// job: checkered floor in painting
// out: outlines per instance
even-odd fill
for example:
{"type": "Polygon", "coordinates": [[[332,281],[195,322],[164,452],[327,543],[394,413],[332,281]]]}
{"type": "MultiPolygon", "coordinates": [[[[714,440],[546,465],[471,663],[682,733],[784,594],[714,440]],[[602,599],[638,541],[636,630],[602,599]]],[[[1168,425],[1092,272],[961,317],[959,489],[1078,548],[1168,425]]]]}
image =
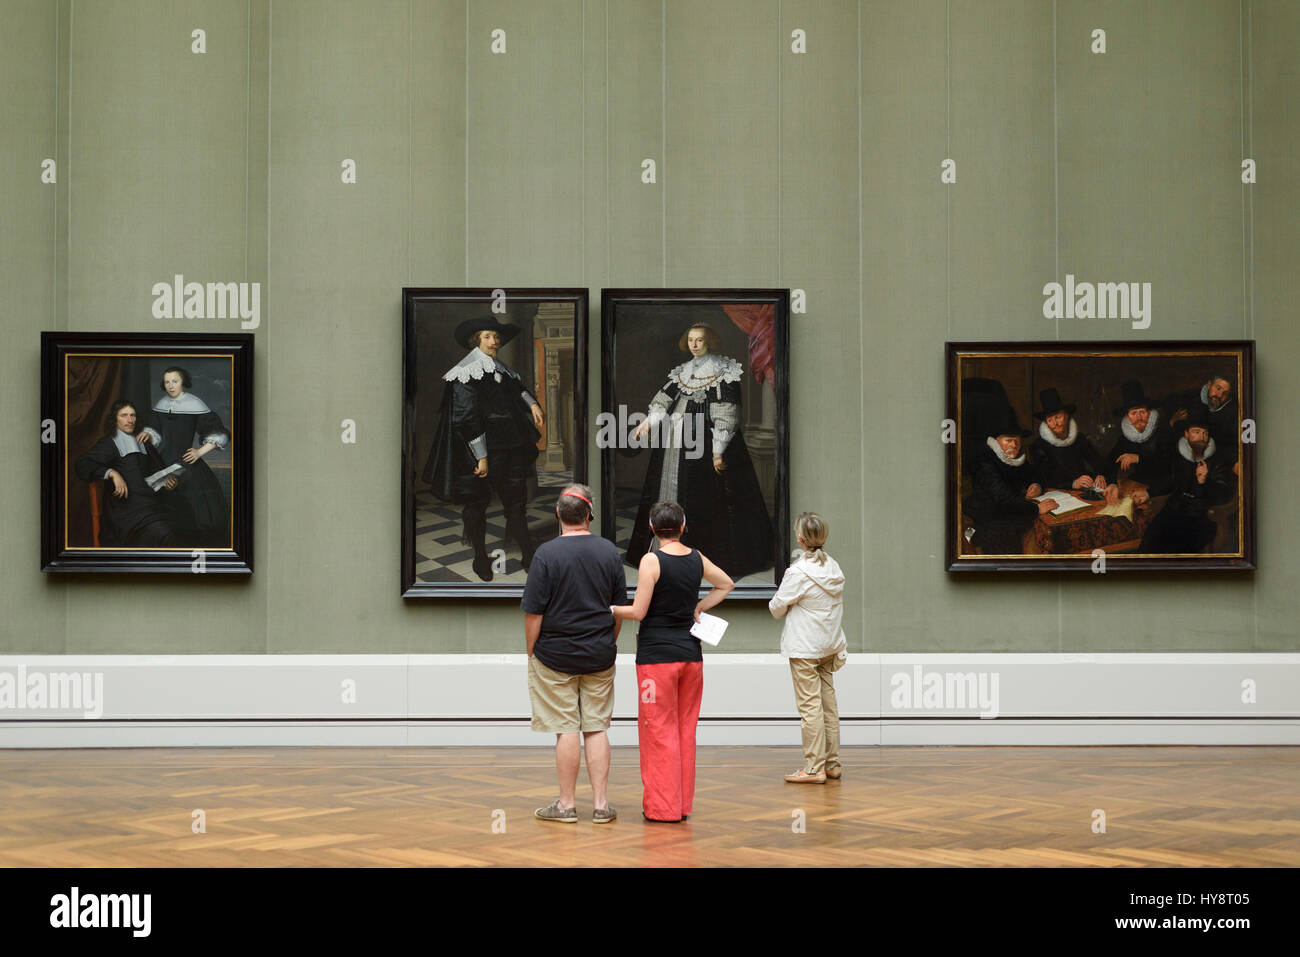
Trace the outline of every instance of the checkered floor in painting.
{"type": "MultiPolygon", "coordinates": [[[[472,570],[473,549],[461,541],[463,532],[460,507],[440,502],[426,489],[416,491],[415,571],[417,580],[427,582],[472,583],[480,581],[472,570]]],[[[554,510],[557,492],[571,480],[571,472],[544,473],[538,471],[538,493],[529,504],[528,519],[532,540],[535,547],[555,536],[558,531],[554,510]]],[[[493,582],[512,581],[522,584],[525,580],[519,547],[514,543],[506,544],[504,513],[495,495],[487,511],[488,527],[486,541],[488,551],[503,547],[506,554],[506,572],[494,574],[493,582]]],[[[616,543],[621,554],[626,555],[636,514],[635,508],[619,507],[616,511],[616,543]]],[[[772,584],[771,570],[740,578],[743,584],[772,584]]],[[[636,569],[628,565],[625,570],[630,584],[636,583],[636,569]]]]}
{"type": "MultiPolygon", "coordinates": [[[[416,491],[415,573],[418,581],[429,582],[474,583],[480,580],[472,568],[473,548],[462,542],[463,528],[460,507],[441,502],[426,489],[416,491]]],[[[571,481],[571,471],[546,473],[538,471],[538,493],[528,505],[528,519],[532,541],[535,547],[555,536],[558,530],[554,509],[559,489],[571,481]]],[[[519,546],[514,542],[506,543],[504,512],[495,495],[488,508],[486,544],[489,553],[498,548],[506,550],[506,572],[495,574],[493,580],[523,582],[525,578],[519,546]]]]}

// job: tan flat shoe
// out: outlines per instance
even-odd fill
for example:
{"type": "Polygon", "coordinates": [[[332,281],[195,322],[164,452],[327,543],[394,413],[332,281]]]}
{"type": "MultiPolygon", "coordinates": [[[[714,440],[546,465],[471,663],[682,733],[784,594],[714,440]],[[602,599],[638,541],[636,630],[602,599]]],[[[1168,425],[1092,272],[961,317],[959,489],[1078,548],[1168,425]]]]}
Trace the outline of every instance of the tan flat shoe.
{"type": "Polygon", "coordinates": [[[840,766],[835,768],[827,768],[825,771],[826,777],[831,780],[839,780],[842,776],[842,769],[840,766]]]}
{"type": "Polygon", "coordinates": [[[816,774],[810,774],[804,769],[800,769],[792,774],[785,775],[784,781],[791,783],[807,783],[824,784],[828,776],[823,771],[816,774]]]}

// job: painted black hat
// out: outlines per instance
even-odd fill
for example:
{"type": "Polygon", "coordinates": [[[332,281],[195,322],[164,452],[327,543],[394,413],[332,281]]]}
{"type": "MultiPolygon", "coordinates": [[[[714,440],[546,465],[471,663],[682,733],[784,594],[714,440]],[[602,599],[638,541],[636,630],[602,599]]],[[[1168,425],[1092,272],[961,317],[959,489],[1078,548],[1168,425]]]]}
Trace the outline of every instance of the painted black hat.
{"type": "Polygon", "coordinates": [[[520,328],[514,325],[504,325],[498,322],[495,316],[489,315],[478,317],[463,321],[456,327],[455,336],[458,345],[468,346],[470,337],[481,331],[488,330],[497,332],[503,346],[508,343],[519,334],[520,328]]]}
{"type": "Polygon", "coordinates": [[[1032,434],[1029,430],[1021,428],[1016,414],[1013,408],[1007,406],[999,415],[992,419],[992,428],[989,434],[995,438],[1002,435],[1015,435],[1023,438],[1032,434]]]}
{"type": "Polygon", "coordinates": [[[1114,410],[1113,414],[1117,416],[1126,415],[1129,410],[1135,407],[1143,407],[1149,409],[1155,408],[1156,404],[1154,400],[1146,396],[1139,381],[1135,380],[1128,380],[1121,385],[1123,404],[1114,410]]]}
{"type": "Polygon", "coordinates": [[[1057,388],[1048,388],[1040,391],[1040,402],[1043,410],[1034,412],[1034,416],[1045,419],[1058,411],[1064,411],[1072,415],[1076,409],[1076,404],[1063,404],[1057,388]]]}
{"type": "Polygon", "coordinates": [[[1189,409],[1187,417],[1179,422],[1176,426],[1183,432],[1192,427],[1198,427],[1209,430],[1209,412],[1207,407],[1202,403],[1197,402],[1189,409]]]}

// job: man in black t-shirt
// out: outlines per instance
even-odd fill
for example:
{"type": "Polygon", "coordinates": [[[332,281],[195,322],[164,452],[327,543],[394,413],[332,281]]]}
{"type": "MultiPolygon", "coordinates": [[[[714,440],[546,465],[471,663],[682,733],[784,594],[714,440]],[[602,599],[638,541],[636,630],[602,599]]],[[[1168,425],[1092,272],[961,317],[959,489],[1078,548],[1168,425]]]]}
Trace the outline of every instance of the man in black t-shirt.
{"type": "Polygon", "coordinates": [[[626,580],[621,557],[613,542],[591,535],[592,493],[588,486],[568,485],[557,500],[556,513],[561,525],[561,535],[536,549],[520,606],[524,612],[533,731],[557,734],[556,761],[560,795],[552,804],[534,812],[541,820],[576,822],[576,783],[581,757],[578,733],[584,735],[588,772],[593,791],[593,823],[610,823],[617,813],[608,805],[606,791],[610,762],[610,747],[606,733],[612,716],[617,634],[621,625],[610,612],[610,606],[628,603],[626,580]]]}

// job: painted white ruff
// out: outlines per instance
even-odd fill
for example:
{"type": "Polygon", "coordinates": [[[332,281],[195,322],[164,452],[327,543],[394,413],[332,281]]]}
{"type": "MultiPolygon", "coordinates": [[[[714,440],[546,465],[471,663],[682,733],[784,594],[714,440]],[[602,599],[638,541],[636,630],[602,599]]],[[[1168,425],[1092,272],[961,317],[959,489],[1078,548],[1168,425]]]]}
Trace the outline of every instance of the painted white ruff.
{"type": "Polygon", "coordinates": [[[673,368],[668,375],[668,380],[678,386],[682,393],[690,398],[694,398],[708,389],[719,387],[724,382],[739,382],[743,373],[743,368],[737,360],[724,356],[717,356],[710,353],[698,358],[694,358],[673,368]]]}
{"type": "Polygon", "coordinates": [[[1183,458],[1190,462],[1199,462],[1209,460],[1216,453],[1216,447],[1213,438],[1209,438],[1205,453],[1202,458],[1198,459],[1194,457],[1189,442],[1185,436],[1179,439],[1178,446],[1178,451],[1183,458]]]}
{"type": "Polygon", "coordinates": [[[989,447],[1003,464],[1015,467],[1021,466],[1025,463],[1026,453],[1022,452],[1020,456],[1016,458],[1011,458],[1007,456],[998,443],[996,437],[990,436],[985,440],[989,447]]]}
{"type": "Polygon", "coordinates": [[[198,397],[190,393],[184,393],[179,397],[174,399],[167,395],[157,400],[152,410],[167,413],[206,414],[212,410],[198,397]]]}
{"type": "Polygon", "coordinates": [[[445,381],[467,383],[472,379],[479,380],[486,374],[493,374],[497,382],[502,381],[502,373],[518,378],[507,366],[475,347],[443,376],[445,381]]]}
{"type": "Polygon", "coordinates": [[[1071,446],[1076,440],[1078,435],[1077,424],[1072,415],[1069,419],[1069,428],[1067,437],[1063,439],[1057,438],[1045,421],[1039,423],[1039,436],[1053,446],[1064,448],[1071,446]]]}
{"type": "Polygon", "coordinates": [[[1126,415],[1121,417],[1120,422],[1122,433],[1130,442],[1143,443],[1154,437],[1159,421],[1159,411],[1151,410],[1147,428],[1140,432],[1136,429],[1128,419],[1126,415]]]}

